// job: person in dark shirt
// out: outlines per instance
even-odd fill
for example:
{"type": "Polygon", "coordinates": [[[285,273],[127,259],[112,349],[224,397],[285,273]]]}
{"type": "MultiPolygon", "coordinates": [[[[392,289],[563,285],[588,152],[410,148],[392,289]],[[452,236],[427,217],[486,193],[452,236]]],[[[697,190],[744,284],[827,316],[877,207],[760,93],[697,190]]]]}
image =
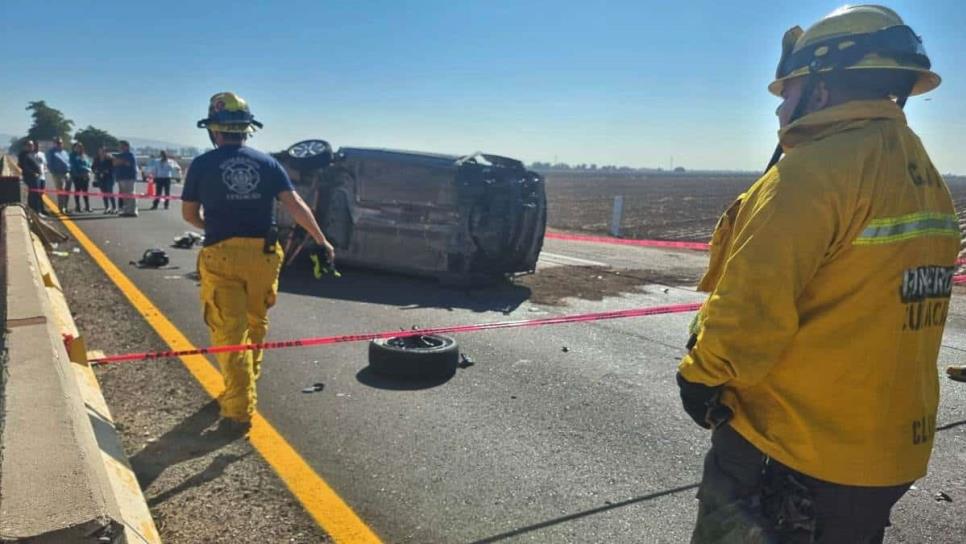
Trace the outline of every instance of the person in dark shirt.
{"type": "MultiPolygon", "coordinates": [[[[119,192],[123,195],[133,195],[137,176],[137,166],[136,159],[131,151],[129,142],[121,140],[120,143],[121,152],[113,155],[114,169],[113,168],[114,176],[119,188],[119,192]]],[[[137,199],[133,198],[122,198],[118,203],[122,210],[119,216],[124,217],[138,217],[137,199]]]]}
{"type": "MultiPolygon", "coordinates": [[[[101,147],[98,151],[92,167],[95,176],[96,184],[102,193],[113,193],[114,188],[113,160],[108,154],[106,148],[101,147]]],[[[112,196],[103,196],[104,208],[104,215],[117,213],[117,205],[116,198],[112,196]]]]}
{"type": "MultiPolygon", "coordinates": [[[[283,255],[274,221],[275,200],[279,200],[294,218],[326,253],[331,262],[335,251],[320,229],[311,211],[294,189],[285,169],[270,156],[246,146],[247,136],[263,126],[253,118],[245,101],[233,92],[217,93],[210,99],[208,117],[198,122],[198,127],[207,129],[216,148],[194,159],[188,171],[182,195],[182,215],[187,222],[205,232],[204,246],[198,260],[204,318],[214,345],[260,343],[264,341],[268,326],[267,311],[275,302],[283,255]]],[[[218,398],[223,427],[231,431],[247,432],[255,409],[256,397],[255,385],[263,358],[262,350],[216,354],[225,384],[225,390],[218,398]]]]}
{"type": "Polygon", "coordinates": [[[43,177],[43,171],[35,156],[37,147],[34,141],[30,140],[24,143],[23,147],[18,155],[18,165],[22,173],[22,178],[28,190],[27,200],[28,208],[39,214],[45,214],[42,201],[42,193],[36,191],[44,189],[43,177]]]}
{"type": "MultiPolygon", "coordinates": [[[[92,163],[84,148],[83,144],[79,142],[75,142],[72,147],[72,150],[69,156],[70,166],[69,174],[75,191],[83,193],[88,193],[90,181],[92,174],[92,163]]],[[[75,194],[75,211],[79,214],[82,210],[80,205],[82,197],[84,202],[84,211],[91,212],[89,197],[87,194],[81,195],[75,194]]]]}

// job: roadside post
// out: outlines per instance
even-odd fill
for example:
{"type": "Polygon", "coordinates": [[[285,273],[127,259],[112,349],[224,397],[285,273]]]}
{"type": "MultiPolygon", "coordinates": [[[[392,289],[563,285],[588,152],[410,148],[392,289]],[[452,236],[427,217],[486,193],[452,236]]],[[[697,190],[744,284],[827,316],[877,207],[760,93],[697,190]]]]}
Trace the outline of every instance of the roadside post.
{"type": "Polygon", "coordinates": [[[616,237],[620,237],[621,233],[621,227],[623,212],[623,195],[619,195],[614,197],[611,222],[610,227],[610,235],[616,237]]]}
{"type": "Polygon", "coordinates": [[[11,204],[21,202],[20,177],[21,173],[19,168],[11,156],[0,153],[0,204],[11,204]]]}

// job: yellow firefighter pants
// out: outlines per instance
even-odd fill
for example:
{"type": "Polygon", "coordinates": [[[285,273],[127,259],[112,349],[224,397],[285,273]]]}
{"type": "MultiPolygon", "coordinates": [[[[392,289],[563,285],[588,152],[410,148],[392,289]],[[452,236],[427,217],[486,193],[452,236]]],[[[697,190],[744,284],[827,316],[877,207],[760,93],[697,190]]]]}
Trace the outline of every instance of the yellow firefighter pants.
{"type": "MultiPolygon", "coordinates": [[[[204,317],[214,345],[260,343],[264,341],[268,328],[267,311],[276,301],[279,274],[283,257],[282,248],[276,244],[275,254],[263,253],[263,240],[259,238],[231,238],[202,249],[198,259],[204,317]]],[[[255,383],[259,375],[263,354],[262,350],[215,354],[225,383],[225,390],[218,398],[221,416],[240,421],[249,421],[255,409],[256,399],[255,383]]]]}

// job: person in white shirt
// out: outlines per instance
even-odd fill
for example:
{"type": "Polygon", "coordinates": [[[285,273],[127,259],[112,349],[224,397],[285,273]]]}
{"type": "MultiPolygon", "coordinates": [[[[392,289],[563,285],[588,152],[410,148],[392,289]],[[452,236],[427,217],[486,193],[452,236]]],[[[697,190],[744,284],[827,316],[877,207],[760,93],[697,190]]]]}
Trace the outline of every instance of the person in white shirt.
{"type": "MultiPolygon", "coordinates": [[[[161,151],[159,159],[153,164],[151,169],[154,176],[156,196],[170,196],[170,191],[172,179],[180,179],[182,174],[181,166],[174,159],[169,159],[165,151],[161,151]]],[[[156,210],[161,199],[155,199],[151,209],[156,210]]],[[[169,199],[164,199],[164,209],[168,209],[170,201],[169,199]]]]}
{"type": "MultiPolygon", "coordinates": [[[[34,158],[40,166],[40,176],[37,181],[37,188],[42,189],[40,190],[46,189],[46,179],[48,171],[46,156],[44,152],[40,150],[39,144],[35,143],[33,155],[34,158]]],[[[40,214],[46,215],[42,203],[40,207],[41,211],[40,214]]],[[[40,192],[36,198],[41,199],[40,192]]]]}
{"type": "Polygon", "coordinates": [[[44,188],[46,178],[47,170],[47,163],[45,153],[41,151],[38,144],[35,149],[33,155],[35,159],[39,164],[41,168],[41,174],[39,179],[40,183],[40,188],[44,188]]]}

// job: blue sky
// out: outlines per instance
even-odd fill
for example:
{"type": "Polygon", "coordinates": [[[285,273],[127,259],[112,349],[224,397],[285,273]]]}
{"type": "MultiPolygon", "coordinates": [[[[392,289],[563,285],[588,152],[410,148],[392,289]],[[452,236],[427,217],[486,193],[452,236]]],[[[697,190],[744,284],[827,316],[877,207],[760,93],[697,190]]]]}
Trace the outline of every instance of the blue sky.
{"type": "MultiPolygon", "coordinates": [[[[245,97],[266,128],[251,143],[256,147],[274,151],[302,138],[328,139],[335,146],[379,146],[460,154],[480,150],[532,160],[667,167],[670,161],[690,168],[762,169],[776,141],[775,99],[764,89],[773,75],[783,31],[796,23],[806,27],[842,3],[830,1],[563,2],[559,1],[281,2],[19,2],[0,0],[5,48],[0,63],[0,133],[23,134],[30,123],[25,103],[42,98],[83,127],[91,124],[118,135],[137,136],[194,145],[207,145],[206,133],[193,127],[214,91],[233,90],[245,97]]],[[[928,98],[912,98],[907,110],[911,125],[921,134],[940,172],[966,173],[966,70],[966,4],[952,0],[889,2],[923,38],[943,85],[928,98]]]]}

